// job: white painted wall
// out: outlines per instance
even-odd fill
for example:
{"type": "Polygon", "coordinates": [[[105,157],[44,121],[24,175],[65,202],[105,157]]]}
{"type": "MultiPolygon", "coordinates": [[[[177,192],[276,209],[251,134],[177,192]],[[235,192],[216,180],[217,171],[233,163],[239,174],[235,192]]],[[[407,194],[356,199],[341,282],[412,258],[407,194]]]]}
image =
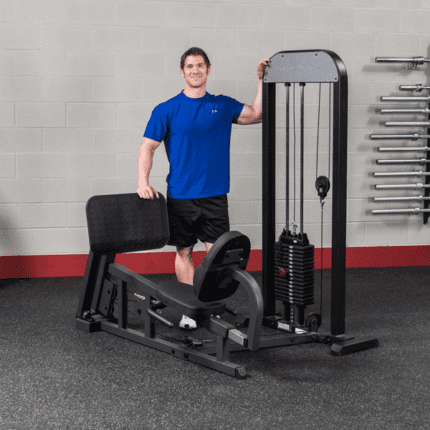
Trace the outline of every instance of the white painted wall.
{"type": "MultiPolygon", "coordinates": [[[[401,245],[428,244],[428,233],[421,216],[374,216],[370,210],[389,206],[372,203],[372,198],[382,192],[374,190],[372,172],[382,169],[375,165],[377,143],[368,139],[371,132],[386,132],[379,122],[400,117],[382,117],[378,112],[380,95],[397,94],[399,84],[427,83],[426,65],[412,71],[403,66],[375,64],[374,56],[429,56],[430,32],[430,0],[218,0],[174,1],[116,0],[0,0],[0,255],[63,254],[87,253],[89,248],[84,207],[88,197],[98,194],[135,192],[137,185],[137,156],[145,128],[153,107],[182,91],[184,81],[179,72],[180,55],[191,46],[199,46],[207,52],[213,65],[207,91],[232,97],[251,105],[256,93],[256,68],[259,61],[282,50],[328,49],[337,53],[346,65],[349,79],[348,246],[401,245]]],[[[253,248],[261,248],[261,125],[235,126],[232,132],[232,186],[229,197],[232,228],[250,235],[253,248]]],[[[306,178],[305,229],[314,245],[320,246],[320,206],[314,188],[318,85],[306,85],[306,178]]],[[[282,127],[285,115],[284,88],[279,88],[278,105],[277,218],[279,234],[284,224],[285,131],[282,127]]],[[[156,150],[150,184],[165,194],[168,164],[164,148],[156,150]]],[[[328,142],[327,122],[327,95],[324,89],[320,140],[320,174],[326,174],[328,142]]],[[[325,222],[324,246],[331,246],[331,225],[325,222]]],[[[331,220],[331,202],[328,198],[325,207],[325,221],[331,220]]]]}

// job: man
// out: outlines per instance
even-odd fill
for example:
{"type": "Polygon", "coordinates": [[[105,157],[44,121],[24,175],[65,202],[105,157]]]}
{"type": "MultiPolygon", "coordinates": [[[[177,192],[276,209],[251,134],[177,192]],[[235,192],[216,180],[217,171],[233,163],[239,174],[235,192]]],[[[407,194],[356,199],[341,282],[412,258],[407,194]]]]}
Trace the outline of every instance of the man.
{"type": "MultiPolygon", "coordinates": [[[[258,84],[257,95],[251,106],[243,104],[229,97],[212,95],[206,92],[207,79],[211,71],[211,64],[206,54],[202,49],[193,47],[186,51],[181,58],[180,71],[185,80],[184,90],[178,95],[155,108],[148,123],[138,157],[138,170],[139,176],[137,193],[142,198],[158,198],[158,192],[149,185],[149,176],[155,150],[163,139],[170,165],[170,171],[168,177],[167,203],[170,231],[169,245],[176,246],[175,271],[179,282],[192,284],[194,273],[192,252],[197,240],[204,242],[207,252],[218,238],[230,228],[229,223],[227,194],[229,190],[230,140],[232,123],[249,124],[261,122],[262,112],[262,80],[264,68],[271,59],[267,58],[257,66],[258,84]]],[[[180,328],[196,328],[195,321],[183,315],[180,328]]]]}

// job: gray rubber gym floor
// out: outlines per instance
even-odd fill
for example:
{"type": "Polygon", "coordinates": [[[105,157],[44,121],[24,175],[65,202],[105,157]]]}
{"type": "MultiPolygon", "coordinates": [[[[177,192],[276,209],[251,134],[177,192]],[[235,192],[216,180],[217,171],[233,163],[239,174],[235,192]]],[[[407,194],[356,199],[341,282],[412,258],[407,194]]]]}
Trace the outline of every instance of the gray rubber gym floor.
{"type": "MultiPolygon", "coordinates": [[[[103,332],[88,334],[75,329],[75,318],[82,278],[28,279],[0,280],[0,430],[58,429],[101,430],[120,429],[201,430],[266,429],[270,430],[341,429],[413,430],[430,429],[430,267],[383,269],[347,269],[347,302],[346,335],[373,335],[381,342],[378,348],[340,357],[331,356],[329,346],[314,344],[232,353],[232,360],[246,366],[251,377],[240,380],[103,332]]],[[[329,332],[330,284],[325,280],[323,299],[323,321],[320,331],[329,332]]],[[[242,310],[246,294],[240,289],[228,304],[242,310]]],[[[174,275],[151,276],[152,281],[174,279],[174,275]]],[[[319,305],[319,286],[315,293],[316,311],[319,305]]],[[[261,273],[253,272],[257,280],[261,284],[261,273]]],[[[329,279],[330,271],[324,271],[324,279],[329,279]]],[[[169,314],[169,318],[179,319],[179,315],[169,314]]],[[[175,328],[172,334],[184,332],[175,328]]]]}

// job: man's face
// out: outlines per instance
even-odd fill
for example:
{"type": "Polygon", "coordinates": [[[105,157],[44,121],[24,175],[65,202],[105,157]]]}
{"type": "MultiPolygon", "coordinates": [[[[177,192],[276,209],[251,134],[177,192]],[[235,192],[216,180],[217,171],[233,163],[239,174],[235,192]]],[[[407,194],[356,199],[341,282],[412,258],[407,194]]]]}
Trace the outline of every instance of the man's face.
{"type": "Polygon", "coordinates": [[[207,77],[210,73],[210,67],[211,66],[207,67],[203,57],[194,55],[190,55],[185,59],[184,68],[180,70],[182,75],[185,79],[188,85],[196,88],[205,85],[207,81],[207,77]]]}

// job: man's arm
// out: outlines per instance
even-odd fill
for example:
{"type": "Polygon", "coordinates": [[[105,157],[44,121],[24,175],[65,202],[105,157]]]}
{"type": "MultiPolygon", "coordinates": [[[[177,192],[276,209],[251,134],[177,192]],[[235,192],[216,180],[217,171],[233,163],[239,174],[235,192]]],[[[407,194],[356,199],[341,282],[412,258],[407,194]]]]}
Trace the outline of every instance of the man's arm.
{"type": "Polygon", "coordinates": [[[153,155],[156,149],[160,144],[160,142],[144,137],[141,145],[138,157],[138,187],[137,191],[138,195],[142,198],[148,198],[153,199],[154,195],[159,198],[157,191],[150,186],[149,185],[149,177],[152,166],[153,160],[153,155]]]}
{"type": "Polygon", "coordinates": [[[263,76],[264,68],[270,60],[270,58],[266,58],[266,59],[260,62],[257,68],[258,84],[257,94],[251,106],[245,104],[240,115],[237,122],[239,124],[244,125],[256,123],[260,123],[262,120],[262,80],[263,76]]]}

